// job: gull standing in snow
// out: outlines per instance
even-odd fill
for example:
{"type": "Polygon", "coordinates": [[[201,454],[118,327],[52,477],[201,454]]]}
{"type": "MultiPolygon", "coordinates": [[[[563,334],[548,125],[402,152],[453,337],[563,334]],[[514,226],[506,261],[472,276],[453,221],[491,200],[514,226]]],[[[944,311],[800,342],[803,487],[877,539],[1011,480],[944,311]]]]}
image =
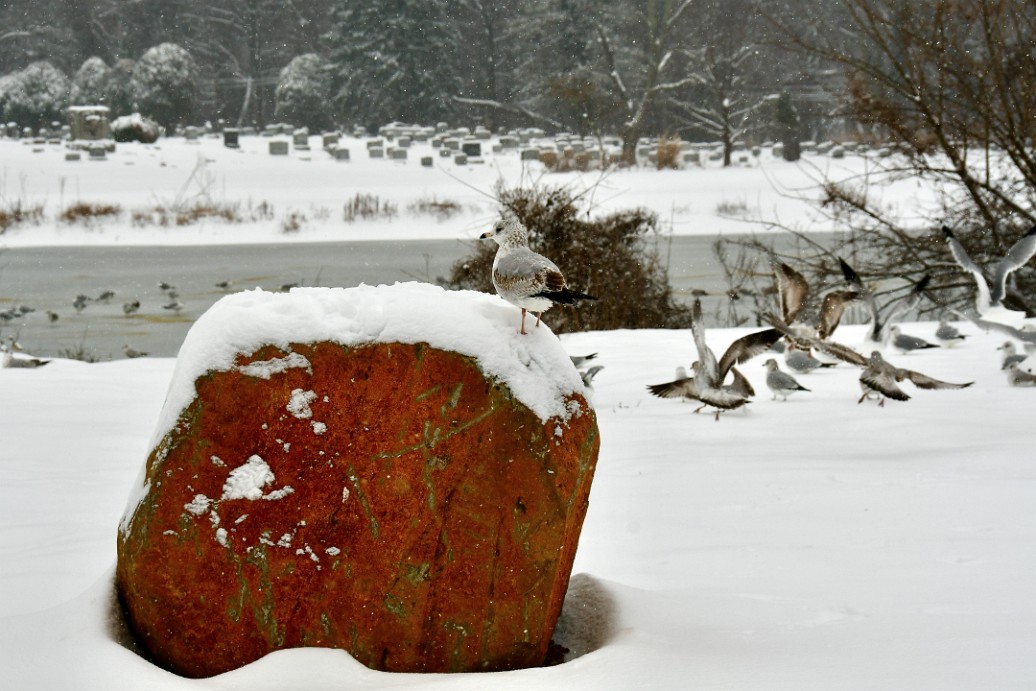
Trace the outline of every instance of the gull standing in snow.
{"type": "Polygon", "coordinates": [[[0,347],[0,367],[5,368],[36,368],[48,364],[51,360],[43,360],[38,358],[28,357],[15,357],[14,352],[16,345],[13,337],[9,337],[0,347]]]}
{"type": "Polygon", "coordinates": [[[767,369],[766,384],[773,394],[773,401],[779,395],[786,401],[788,395],[800,391],[811,391],[800,385],[793,376],[780,370],[778,364],[775,359],[770,358],[763,364],[767,369]]]}
{"type": "Polygon", "coordinates": [[[1036,386],[1036,374],[1022,370],[1017,362],[1013,362],[1006,370],[1009,385],[1017,387],[1031,387],[1036,386]]]}
{"type": "Polygon", "coordinates": [[[952,347],[965,340],[966,336],[962,334],[956,327],[949,323],[949,316],[944,314],[940,319],[939,325],[936,330],[935,337],[943,346],[952,347]]]}
{"type": "Polygon", "coordinates": [[[988,282],[982,268],[974,262],[951,230],[944,225],[942,231],[953,258],[961,268],[972,274],[976,285],[976,308],[980,316],[1017,322],[1024,318],[1024,313],[1006,308],[1003,303],[1006,293],[1006,283],[1009,275],[1027,263],[1036,253],[1036,225],[1011,246],[1003,258],[996,264],[992,282],[988,282]]]}
{"type": "MultiPolygon", "coordinates": [[[[785,364],[791,369],[801,374],[805,374],[809,373],[815,369],[833,367],[836,363],[828,362],[823,362],[813,356],[808,349],[804,349],[796,343],[792,342],[786,348],[784,354],[785,364]]],[[[801,333],[801,331],[793,329],[793,333],[801,333]]]]}
{"type": "Polygon", "coordinates": [[[891,342],[894,348],[905,354],[917,350],[936,348],[941,346],[931,343],[919,337],[913,336],[902,332],[899,326],[894,324],[889,327],[889,334],[891,342]]]}
{"type": "MultiPolygon", "coordinates": [[[[898,382],[908,380],[918,388],[929,389],[959,389],[971,386],[973,382],[960,384],[942,381],[916,371],[897,367],[885,360],[879,350],[873,350],[869,358],[851,348],[830,340],[811,339],[811,346],[831,356],[862,368],[859,381],[863,394],[857,402],[861,403],[866,399],[878,396],[879,406],[884,407],[885,398],[903,401],[909,400],[909,396],[898,386],[898,382]]],[[[789,335],[795,334],[778,317],[768,314],[763,317],[780,332],[789,335]]]]}
{"type": "Polygon", "coordinates": [[[1027,354],[1018,354],[1013,342],[1007,341],[996,349],[1002,352],[1002,364],[1001,369],[1006,370],[1013,365],[1018,365],[1026,360],[1028,356],[1027,354]]]}
{"type": "Polygon", "coordinates": [[[494,225],[493,230],[482,234],[481,238],[492,238],[499,246],[492,266],[492,281],[499,296],[521,309],[521,334],[526,334],[524,324],[527,310],[536,313],[536,327],[540,322],[542,313],[555,304],[573,304],[578,300],[596,300],[593,296],[570,290],[560,269],[549,259],[531,250],[528,245],[527,229],[510,209],[504,209],[503,218],[494,225]]]}

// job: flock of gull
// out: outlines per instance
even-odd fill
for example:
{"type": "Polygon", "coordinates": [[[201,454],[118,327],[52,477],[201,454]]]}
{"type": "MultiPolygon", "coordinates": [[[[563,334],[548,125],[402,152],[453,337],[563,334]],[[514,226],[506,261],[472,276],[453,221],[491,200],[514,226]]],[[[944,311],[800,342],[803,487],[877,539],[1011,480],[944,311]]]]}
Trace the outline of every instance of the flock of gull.
{"type": "MultiPolygon", "coordinates": [[[[775,399],[809,391],[795,377],[843,362],[859,368],[860,403],[870,398],[883,407],[886,400],[907,401],[911,396],[900,386],[905,382],[924,390],[964,389],[974,382],[955,383],[940,380],[915,370],[893,365],[883,354],[888,348],[904,353],[954,345],[966,339],[944,314],[936,332],[937,344],[903,332],[897,322],[918,306],[930,279],[926,274],[907,295],[881,308],[873,292],[847,262],[839,260],[846,286],[815,297],[820,309],[811,312],[810,287],[803,275],[783,262],[773,267],[781,313],[761,315],[769,327],[737,339],[718,358],[707,343],[700,301],[696,299],[692,307],[691,332],[698,357],[687,370],[679,366],[675,380],[646,387],[654,396],[699,402],[696,412],[708,407],[714,409],[716,421],[722,412],[743,407],[756,395],[753,387],[737,366],[768,352],[781,353],[790,372],[783,371],[774,356],[765,360],[766,384],[775,399]],[[871,316],[864,343],[869,355],[831,339],[848,305],[863,303],[871,316]]],[[[525,334],[526,311],[536,312],[539,327],[541,313],[554,305],[597,299],[569,288],[559,268],[549,259],[529,249],[527,231],[512,211],[505,209],[502,220],[481,237],[494,239],[499,245],[493,264],[492,281],[499,296],[521,309],[520,334],[525,334]]],[[[969,256],[952,231],[944,225],[943,234],[955,262],[974,277],[977,292],[976,311],[953,313],[987,331],[996,330],[1024,343],[1027,353],[1036,352],[1036,332],[1031,325],[1018,326],[1025,315],[1003,307],[1007,278],[1036,254],[1036,226],[1018,240],[996,266],[991,282],[969,256]]],[[[1012,386],[1036,386],[1036,375],[1022,368],[1027,355],[1019,354],[1011,340],[1002,345],[1003,365],[1012,386]]],[[[601,367],[581,369],[595,355],[571,358],[588,387],[601,367]]]]}
{"type": "MultiPolygon", "coordinates": [[[[932,390],[963,389],[973,382],[956,383],[943,381],[911,369],[895,366],[882,354],[890,349],[903,353],[953,346],[966,339],[944,314],[935,333],[937,344],[903,332],[897,322],[917,307],[929,281],[926,275],[906,295],[883,308],[853,268],[839,259],[846,287],[831,290],[819,297],[819,312],[810,315],[806,309],[810,288],[804,276],[783,262],[774,267],[774,277],[780,304],[780,314],[767,313],[761,316],[771,327],[733,341],[718,362],[705,342],[700,303],[696,301],[692,311],[692,332],[699,359],[692,364],[690,374],[678,367],[676,380],[646,387],[655,396],[698,401],[701,405],[694,412],[706,407],[715,408],[718,421],[720,412],[745,406],[756,393],[736,367],[770,349],[784,354],[785,365],[799,375],[842,362],[859,367],[860,403],[870,398],[883,407],[887,399],[906,401],[911,397],[900,384],[908,381],[916,388],[932,390]],[[847,306],[863,302],[871,316],[864,340],[869,355],[831,339],[847,306]],[[725,382],[728,371],[733,376],[730,383],[725,382]],[[826,362],[815,355],[827,356],[826,362]]],[[[996,266],[990,282],[949,228],[943,227],[944,238],[957,264],[973,276],[976,286],[976,310],[952,313],[984,330],[1000,332],[1022,343],[1026,352],[1021,354],[1010,339],[1000,346],[1002,367],[1011,386],[1036,386],[1036,375],[1024,368],[1028,357],[1036,354],[1036,326],[1021,323],[1025,313],[1007,309],[1003,304],[1008,276],[1036,255],[1036,226],[1018,240],[996,266]]],[[[775,357],[766,360],[766,384],[775,399],[808,390],[789,372],[782,371],[775,357]]]]}

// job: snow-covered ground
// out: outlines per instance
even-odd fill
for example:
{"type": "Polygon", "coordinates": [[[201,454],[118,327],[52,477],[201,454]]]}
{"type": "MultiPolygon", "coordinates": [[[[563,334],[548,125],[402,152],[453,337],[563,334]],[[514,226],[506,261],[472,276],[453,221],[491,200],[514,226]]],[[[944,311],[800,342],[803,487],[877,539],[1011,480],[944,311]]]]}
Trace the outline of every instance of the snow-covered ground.
{"type": "MultiPolygon", "coordinates": [[[[219,138],[208,137],[189,143],[181,139],[160,140],[155,145],[121,144],[104,161],[65,161],[65,148],[58,144],[32,144],[0,139],[0,208],[43,206],[44,223],[15,226],[0,236],[0,247],[99,244],[200,244],[254,242],[473,238],[480,234],[497,211],[493,193],[498,183],[509,187],[536,183],[566,187],[581,198],[581,207],[593,214],[639,206],[651,208],[674,234],[739,233],[766,230],[766,223],[779,223],[810,231],[831,231],[830,223],[816,216],[805,200],[817,198],[820,175],[857,183],[872,180],[880,163],[877,157],[849,154],[843,159],[808,153],[801,163],[787,163],[764,148],[758,158],[746,153],[747,163],[726,168],[710,161],[676,170],[658,171],[649,167],[622,171],[546,174],[540,162],[522,162],[516,148],[494,154],[486,141],[481,162],[458,165],[427,143],[414,142],[405,161],[369,157],[366,139],[343,137],[339,146],[350,150],[350,162],[338,162],[321,149],[321,137],[311,136],[309,151],[291,150],[288,156],[271,156],[268,151],[270,137],[242,136],[240,149],[226,149],[219,138]],[[233,209],[247,224],[208,220],[186,225],[133,222],[133,214],[156,208],[187,208],[199,205],[233,209]],[[117,205],[122,213],[95,223],[60,223],[60,213],[78,202],[117,205]],[[344,221],[344,206],[360,194],[394,205],[396,216],[344,221]],[[449,219],[414,209],[435,202],[457,206],[449,219]],[[433,167],[421,166],[422,157],[432,157],[433,167]]],[[[880,196],[888,211],[909,224],[933,198],[932,191],[906,181],[883,189],[869,188],[870,197],[880,196]]]]}
{"type": "MultiPolygon", "coordinates": [[[[571,648],[590,652],[558,667],[485,675],[425,676],[372,673],[338,650],[281,651],[241,669],[209,680],[189,681],[157,669],[119,644],[112,628],[111,589],[117,525],[146,453],[173,370],[174,359],[129,360],[90,365],[60,359],[38,370],[0,369],[3,449],[0,466],[0,663],[7,689],[568,689],[775,689],[1030,689],[1036,686],[1036,512],[1031,420],[1036,389],[1008,388],[995,348],[1002,339],[964,327],[971,336],[962,346],[890,358],[897,363],[947,380],[976,382],[961,391],[911,391],[911,401],[857,404],[857,369],[845,365],[799,378],[812,392],[773,402],[766,391],[761,357],[742,367],[760,394],[747,410],[722,416],[694,415],[692,405],[650,397],[644,385],[666,381],[696,354],[687,331],[619,331],[565,335],[561,344],[572,354],[600,353],[594,400],[602,436],[601,453],[559,637],[571,648]]],[[[744,330],[714,330],[707,337],[717,351],[744,330]]],[[[836,334],[845,343],[859,343],[862,327],[848,326],[836,334]]],[[[909,325],[909,332],[931,339],[934,324],[909,325]]]]}
{"type": "MultiPolygon", "coordinates": [[[[146,358],[93,364],[58,359],[41,370],[0,369],[0,687],[13,689],[578,689],[1031,689],[1036,687],[1036,482],[1031,421],[1036,389],[1008,388],[995,349],[1004,339],[961,325],[971,337],[960,347],[889,358],[895,363],[947,380],[976,382],[961,391],[913,391],[911,401],[856,405],[858,372],[847,364],[800,378],[811,392],[772,402],[765,388],[761,357],[742,367],[760,394],[745,410],[722,416],[694,415],[692,405],[650,397],[644,385],[664,382],[696,356],[687,331],[617,331],[565,335],[561,343],[571,354],[600,353],[594,400],[602,436],[600,459],[558,639],[582,655],[558,667],[487,675],[422,676],[373,673],[339,651],[313,649],[281,651],[239,670],[208,680],[186,680],[157,669],[121,645],[110,599],[117,527],[146,455],[175,367],[175,360],[146,358]]],[[[493,185],[541,178],[539,164],[524,167],[513,152],[463,167],[436,156],[434,168],[420,167],[420,145],[405,162],[367,159],[365,142],[346,138],[352,162],[338,163],[317,149],[274,158],[261,138],[243,138],[241,151],[224,149],[219,140],[122,146],[104,162],[65,162],[62,147],[0,141],[0,207],[44,205],[43,224],[15,226],[0,236],[0,247],[474,237],[494,214],[493,185]],[[236,226],[211,221],[182,227],[133,226],[132,211],[198,201],[254,209],[269,205],[271,217],[236,226]],[[78,201],[119,204],[120,219],[91,226],[58,224],[59,212],[78,201]],[[396,204],[396,218],[345,223],[341,207],[359,192],[396,204]],[[445,222],[407,208],[428,199],[457,202],[462,211],[445,222]],[[302,222],[294,233],[282,229],[293,212],[302,222]]],[[[872,163],[862,157],[811,157],[800,167],[764,155],[747,166],[541,177],[592,196],[594,211],[642,205],[655,209],[677,234],[756,230],[746,217],[817,229],[809,207],[785,194],[809,193],[813,165],[850,177],[865,175],[872,163]]],[[[905,182],[883,191],[890,211],[907,220],[932,196],[915,183],[905,182]]],[[[712,330],[708,341],[717,352],[745,330],[712,330]]],[[[863,327],[843,326],[835,337],[858,345],[863,327]]],[[[906,324],[907,332],[931,338],[935,324],[906,324]]]]}

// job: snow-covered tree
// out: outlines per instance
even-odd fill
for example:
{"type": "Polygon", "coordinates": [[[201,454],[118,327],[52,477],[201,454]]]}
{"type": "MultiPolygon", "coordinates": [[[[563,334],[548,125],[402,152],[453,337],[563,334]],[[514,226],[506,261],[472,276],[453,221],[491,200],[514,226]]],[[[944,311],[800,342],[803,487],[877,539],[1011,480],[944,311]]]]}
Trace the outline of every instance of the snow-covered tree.
{"type": "Polygon", "coordinates": [[[73,77],[70,94],[70,105],[107,105],[108,89],[112,74],[111,68],[100,57],[94,56],[85,61],[73,77]]]}
{"type": "Polygon", "coordinates": [[[108,105],[112,116],[126,115],[135,112],[135,98],[133,92],[133,82],[132,78],[136,62],[129,59],[119,59],[111,69],[110,78],[107,85],[105,105],[108,105]]]}
{"type": "Polygon", "coordinates": [[[70,81],[65,73],[47,61],[39,61],[31,64],[23,70],[15,74],[5,87],[4,106],[4,118],[24,126],[36,127],[47,126],[53,121],[62,119],[67,104],[70,81]]]}
{"type": "Polygon", "coordinates": [[[325,127],[329,122],[330,73],[324,60],[313,52],[295,57],[281,72],[275,94],[275,118],[315,130],[325,127]]]}
{"type": "Polygon", "coordinates": [[[700,75],[688,72],[685,67],[693,46],[690,28],[691,8],[696,5],[695,0],[638,0],[623,8],[622,22],[615,28],[598,21],[595,28],[604,57],[604,69],[625,109],[622,131],[624,159],[634,161],[637,142],[648,128],[660,105],[674,93],[700,81],[700,75]]]}
{"type": "Polygon", "coordinates": [[[184,123],[192,115],[197,96],[198,71],[195,62],[183,47],[170,43],[163,43],[148,50],[135,65],[132,77],[132,89],[141,113],[154,119],[169,131],[177,124],[184,123]]]}
{"type": "Polygon", "coordinates": [[[453,96],[460,91],[461,83],[456,63],[450,59],[450,48],[462,40],[449,20],[445,4],[416,0],[398,0],[392,3],[373,3],[368,0],[337,0],[333,14],[331,49],[335,67],[335,99],[345,116],[370,125],[379,125],[391,121],[424,122],[448,118],[455,110],[453,96]]]}

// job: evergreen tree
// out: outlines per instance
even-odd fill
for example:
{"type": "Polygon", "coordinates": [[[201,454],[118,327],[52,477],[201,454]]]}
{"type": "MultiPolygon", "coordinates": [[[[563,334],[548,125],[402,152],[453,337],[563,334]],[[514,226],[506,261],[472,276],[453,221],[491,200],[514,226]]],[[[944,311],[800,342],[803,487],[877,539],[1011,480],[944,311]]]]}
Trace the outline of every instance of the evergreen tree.
{"type": "Polygon", "coordinates": [[[392,121],[419,123],[445,119],[455,113],[453,97],[462,88],[456,64],[449,59],[460,38],[448,18],[447,8],[444,4],[415,0],[396,0],[390,3],[372,3],[367,0],[337,0],[333,13],[333,29],[331,37],[331,53],[335,67],[334,99],[346,118],[374,127],[392,121]]]}
{"type": "Polygon", "coordinates": [[[36,128],[49,126],[51,122],[63,119],[69,92],[69,80],[65,73],[47,61],[39,61],[31,64],[13,76],[5,85],[4,104],[4,119],[16,122],[20,125],[36,128]]]}
{"type": "Polygon", "coordinates": [[[787,161],[793,162],[799,160],[801,153],[799,138],[799,118],[790,95],[786,92],[782,92],[778,99],[774,115],[774,121],[777,126],[778,132],[783,145],[783,158],[787,161]]]}
{"type": "Polygon", "coordinates": [[[275,118],[315,130],[325,127],[330,122],[328,101],[330,93],[330,77],[327,66],[318,55],[311,53],[295,57],[281,72],[276,91],[276,101],[275,118]]]}
{"type": "Polygon", "coordinates": [[[85,61],[73,77],[70,93],[70,105],[108,105],[107,101],[109,86],[112,75],[111,69],[102,58],[94,56],[85,61]]]}
{"type": "Polygon", "coordinates": [[[140,113],[152,118],[169,131],[178,124],[184,123],[192,115],[197,95],[198,70],[189,53],[183,47],[170,43],[164,43],[149,49],[135,65],[132,78],[133,90],[140,113]]]}

